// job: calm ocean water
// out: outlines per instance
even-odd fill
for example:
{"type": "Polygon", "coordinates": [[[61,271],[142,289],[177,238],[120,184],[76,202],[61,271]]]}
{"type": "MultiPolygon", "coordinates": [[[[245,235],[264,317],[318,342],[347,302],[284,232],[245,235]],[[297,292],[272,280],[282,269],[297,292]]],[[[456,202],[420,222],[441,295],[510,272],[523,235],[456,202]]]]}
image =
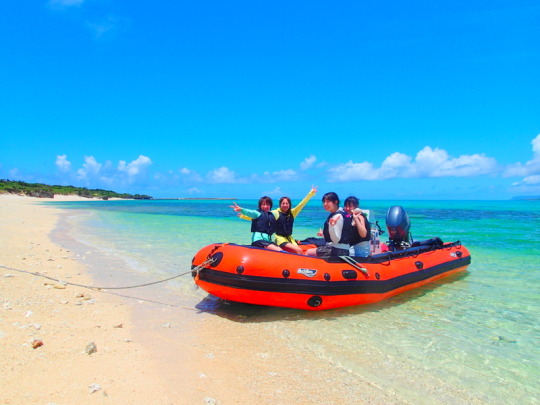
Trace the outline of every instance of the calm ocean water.
{"type": "MultiPolygon", "coordinates": [[[[467,273],[450,277],[377,304],[319,312],[306,312],[288,309],[259,307],[239,304],[227,305],[208,299],[204,291],[195,289],[190,275],[167,282],[178,300],[175,304],[206,310],[218,316],[230,317],[234,323],[234,314],[241,314],[243,322],[264,323],[265,327],[283,338],[296,350],[307,351],[347,370],[411,403],[535,404],[540,402],[540,247],[540,201],[366,201],[362,201],[362,208],[373,210],[383,229],[386,211],[392,205],[402,205],[411,217],[413,238],[417,240],[439,236],[445,241],[461,240],[471,252],[472,262],[467,273]]],[[[107,257],[107,262],[93,260],[95,278],[107,285],[123,285],[127,281],[156,280],[189,271],[192,257],[197,250],[212,242],[250,243],[249,222],[237,219],[227,200],[155,200],[51,203],[69,209],[62,226],[76,242],[84,245],[78,254],[107,257]]],[[[295,236],[300,239],[314,235],[327,217],[317,196],[304,209],[295,223],[295,236]]],[[[256,200],[238,200],[238,205],[256,209],[256,200]]]]}

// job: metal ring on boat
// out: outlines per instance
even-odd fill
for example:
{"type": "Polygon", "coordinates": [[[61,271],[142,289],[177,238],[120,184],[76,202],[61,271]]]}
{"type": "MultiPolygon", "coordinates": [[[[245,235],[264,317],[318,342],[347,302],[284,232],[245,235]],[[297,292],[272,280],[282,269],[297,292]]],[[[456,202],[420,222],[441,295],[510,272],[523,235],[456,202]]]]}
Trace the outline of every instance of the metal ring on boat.
{"type": "Polygon", "coordinates": [[[219,265],[219,264],[223,258],[223,252],[218,252],[210,256],[210,257],[212,260],[210,264],[211,267],[215,267],[219,265]]]}
{"type": "Polygon", "coordinates": [[[244,271],[245,270],[243,266],[239,265],[240,266],[237,266],[236,270],[237,274],[242,274],[244,271]]]}
{"type": "Polygon", "coordinates": [[[290,275],[290,271],[286,269],[285,268],[282,272],[282,274],[284,278],[288,278],[290,275]]]}

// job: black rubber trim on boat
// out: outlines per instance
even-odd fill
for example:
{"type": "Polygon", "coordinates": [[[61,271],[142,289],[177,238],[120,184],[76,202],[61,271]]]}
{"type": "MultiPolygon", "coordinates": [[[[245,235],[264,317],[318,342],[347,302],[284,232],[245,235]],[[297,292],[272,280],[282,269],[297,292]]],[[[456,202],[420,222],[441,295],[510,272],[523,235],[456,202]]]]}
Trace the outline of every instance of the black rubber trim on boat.
{"type": "Polygon", "coordinates": [[[318,295],[379,294],[385,293],[456,269],[470,264],[472,258],[469,256],[444,263],[387,280],[352,280],[328,282],[328,281],[292,279],[238,275],[206,268],[199,271],[199,279],[217,285],[247,290],[318,295]]]}

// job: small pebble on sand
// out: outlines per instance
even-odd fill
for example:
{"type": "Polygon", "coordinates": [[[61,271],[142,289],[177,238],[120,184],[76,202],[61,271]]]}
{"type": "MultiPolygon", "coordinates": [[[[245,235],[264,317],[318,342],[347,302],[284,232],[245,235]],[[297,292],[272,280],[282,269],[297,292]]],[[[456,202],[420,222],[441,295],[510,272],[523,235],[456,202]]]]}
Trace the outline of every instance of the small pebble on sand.
{"type": "Polygon", "coordinates": [[[97,352],[97,347],[94,342],[90,342],[86,347],[85,349],[85,353],[89,355],[93,354],[93,353],[97,352]]]}

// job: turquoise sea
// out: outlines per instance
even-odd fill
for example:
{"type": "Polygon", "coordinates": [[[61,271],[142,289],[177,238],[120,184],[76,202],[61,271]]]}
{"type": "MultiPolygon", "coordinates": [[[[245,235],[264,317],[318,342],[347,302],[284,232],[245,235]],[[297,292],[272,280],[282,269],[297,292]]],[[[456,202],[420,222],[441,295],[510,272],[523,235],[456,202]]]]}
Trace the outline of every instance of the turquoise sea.
{"type": "MultiPolygon", "coordinates": [[[[361,208],[372,210],[383,229],[386,210],[393,205],[402,205],[411,219],[413,239],[419,240],[439,236],[445,241],[459,240],[471,251],[472,263],[466,273],[449,277],[377,304],[318,312],[222,303],[195,287],[189,274],[167,282],[167,288],[173,292],[174,305],[206,311],[217,317],[226,317],[232,322],[263,323],[299,351],[307,351],[395,395],[405,403],[420,404],[447,403],[464,404],[536,404],[540,402],[540,217],[540,201],[365,201],[361,208]]],[[[250,243],[249,223],[237,218],[230,206],[232,201],[216,200],[151,200],[50,203],[68,210],[53,237],[86,260],[96,281],[106,286],[132,284],[162,279],[189,271],[193,255],[199,248],[214,242],[250,243]]],[[[314,236],[327,216],[316,196],[300,214],[295,224],[296,239],[314,236]]],[[[238,205],[256,209],[256,200],[237,200],[238,205]]],[[[131,289],[130,296],[144,296],[144,290],[131,289]]]]}

